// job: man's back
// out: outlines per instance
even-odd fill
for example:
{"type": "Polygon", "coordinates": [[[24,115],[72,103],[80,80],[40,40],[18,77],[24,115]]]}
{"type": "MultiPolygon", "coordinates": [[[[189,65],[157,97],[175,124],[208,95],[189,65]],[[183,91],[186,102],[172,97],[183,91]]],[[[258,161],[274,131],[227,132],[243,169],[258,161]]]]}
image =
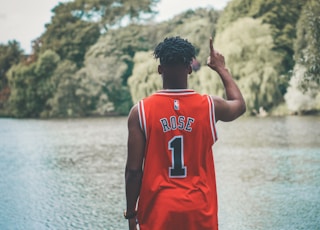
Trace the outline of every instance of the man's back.
{"type": "Polygon", "coordinates": [[[215,127],[214,108],[212,100],[209,96],[202,96],[191,90],[162,90],[138,103],[140,125],[146,137],[146,146],[143,178],[138,207],[138,218],[141,230],[145,229],[214,229],[217,225],[217,204],[212,146],[217,139],[215,127]],[[188,228],[183,228],[184,224],[188,228]]]}

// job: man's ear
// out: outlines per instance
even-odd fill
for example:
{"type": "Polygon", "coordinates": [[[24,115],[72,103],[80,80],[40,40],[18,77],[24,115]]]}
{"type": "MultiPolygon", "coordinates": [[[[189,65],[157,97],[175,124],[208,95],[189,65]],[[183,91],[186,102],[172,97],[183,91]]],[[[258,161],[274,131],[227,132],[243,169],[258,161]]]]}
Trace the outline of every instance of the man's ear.
{"type": "Polygon", "coordinates": [[[162,66],[160,65],[158,65],[158,73],[161,74],[162,74],[163,70],[162,71],[162,66]]]}
{"type": "Polygon", "coordinates": [[[193,66],[189,65],[188,72],[188,74],[191,74],[193,70],[192,71],[192,67],[193,66]]]}

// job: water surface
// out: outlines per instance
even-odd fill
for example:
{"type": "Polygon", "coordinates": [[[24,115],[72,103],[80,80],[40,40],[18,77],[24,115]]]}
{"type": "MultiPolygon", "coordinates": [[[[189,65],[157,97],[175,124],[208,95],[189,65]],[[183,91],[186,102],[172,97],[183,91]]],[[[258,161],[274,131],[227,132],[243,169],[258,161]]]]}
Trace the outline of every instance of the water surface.
{"type": "MultiPolygon", "coordinates": [[[[22,119],[0,119],[0,229],[118,229],[127,229],[127,222],[123,220],[122,213],[125,207],[124,184],[124,168],[126,153],[126,142],[127,136],[126,117],[113,118],[42,120],[22,119]]],[[[220,230],[295,229],[320,229],[320,117],[280,117],[278,118],[243,118],[231,123],[218,123],[219,141],[214,147],[218,189],[220,230]]]]}

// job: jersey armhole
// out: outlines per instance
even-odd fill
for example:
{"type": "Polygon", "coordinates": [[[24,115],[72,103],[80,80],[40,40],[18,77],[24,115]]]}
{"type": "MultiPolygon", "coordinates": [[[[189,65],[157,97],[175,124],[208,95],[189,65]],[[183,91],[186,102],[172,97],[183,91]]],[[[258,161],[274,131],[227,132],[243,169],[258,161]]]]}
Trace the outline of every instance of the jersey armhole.
{"type": "Polygon", "coordinates": [[[140,100],[138,103],[138,111],[140,126],[141,129],[145,135],[146,139],[147,137],[146,120],[144,107],[144,103],[143,100],[140,100]]]}
{"type": "Polygon", "coordinates": [[[214,102],[213,98],[209,95],[207,96],[208,98],[209,108],[210,122],[210,126],[212,134],[213,142],[214,144],[218,139],[218,137],[216,127],[215,110],[214,102]]]}

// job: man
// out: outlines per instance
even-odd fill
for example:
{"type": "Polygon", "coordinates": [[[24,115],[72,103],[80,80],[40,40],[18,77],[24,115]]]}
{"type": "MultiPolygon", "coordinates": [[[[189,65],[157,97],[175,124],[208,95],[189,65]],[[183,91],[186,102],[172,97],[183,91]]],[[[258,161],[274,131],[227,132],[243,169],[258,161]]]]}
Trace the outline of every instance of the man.
{"type": "Polygon", "coordinates": [[[141,230],[207,230],[218,229],[216,185],[212,146],[217,141],[216,126],[216,121],[232,121],[244,113],[246,109],[245,103],[241,93],[225,65],[224,57],[213,48],[212,37],[209,41],[210,53],[206,64],[219,74],[225,88],[227,100],[215,96],[201,95],[188,88],[188,76],[192,71],[191,64],[195,56],[195,49],[188,41],[178,37],[165,38],[155,49],[154,56],[161,60],[157,70],[162,77],[163,83],[163,89],[152,95],[142,100],[132,108],[128,118],[128,153],[125,174],[127,207],[124,217],[129,220],[129,230],[137,229],[136,220],[141,230]]]}

